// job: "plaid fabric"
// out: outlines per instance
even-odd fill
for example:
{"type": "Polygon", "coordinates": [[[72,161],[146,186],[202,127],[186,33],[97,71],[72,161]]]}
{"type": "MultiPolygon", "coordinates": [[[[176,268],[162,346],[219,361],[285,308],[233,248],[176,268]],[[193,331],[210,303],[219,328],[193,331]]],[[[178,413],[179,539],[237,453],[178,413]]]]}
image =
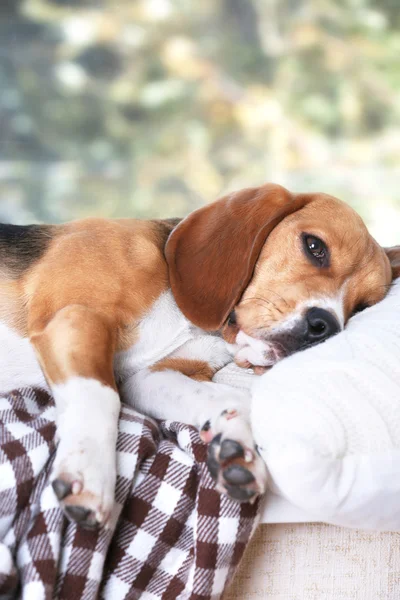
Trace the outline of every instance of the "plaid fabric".
{"type": "Polygon", "coordinates": [[[218,495],[205,465],[206,449],[194,428],[173,422],[163,422],[159,431],[153,423],[126,406],[121,411],[117,449],[118,467],[115,509],[111,529],[95,531],[83,530],[68,522],[59,507],[49,481],[55,450],[54,400],[42,392],[29,389],[15,392],[0,398],[0,597],[33,600],[56,598],[68,600],[103,598],[114,600],[141,598],[145,600],[169,600],[178,599],[203,600],[220,598],[231,579],[255,528],[258,516],[258,504],[239,504],[218,495]]]}

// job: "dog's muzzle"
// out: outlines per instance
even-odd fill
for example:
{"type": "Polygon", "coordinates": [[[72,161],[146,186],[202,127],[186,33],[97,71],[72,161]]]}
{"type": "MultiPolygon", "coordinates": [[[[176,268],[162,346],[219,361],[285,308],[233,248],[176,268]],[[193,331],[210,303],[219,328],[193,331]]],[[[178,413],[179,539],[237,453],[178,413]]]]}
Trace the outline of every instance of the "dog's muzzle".
{"type": "Polygon", "coordinates": [[[314,307],[309,309],[301,320],[291,329],[286,330],[269,335],[265,341],[274,348],[281,359],[294,353],[325,341],[341,331],[341,327],[339,322],[335,315],[329,311],[321,308],[314,307]]]}

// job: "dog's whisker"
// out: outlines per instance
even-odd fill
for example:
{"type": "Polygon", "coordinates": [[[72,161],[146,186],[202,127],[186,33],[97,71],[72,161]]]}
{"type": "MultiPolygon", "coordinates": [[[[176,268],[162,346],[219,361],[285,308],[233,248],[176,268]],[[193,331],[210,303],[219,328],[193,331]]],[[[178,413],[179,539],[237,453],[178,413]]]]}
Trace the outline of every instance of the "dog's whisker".
{"type": "Polygon", "coordinates": [[[267,305],[268,307],[272,305],[280,314],[284,314],[283,312],[275,302],[270,299],[266,298],[258,297],[250,297],[252,298],[248,298],[243,301],[243,304],[250,301],[254,302],[258,302],[263,305],[267,305]]]}

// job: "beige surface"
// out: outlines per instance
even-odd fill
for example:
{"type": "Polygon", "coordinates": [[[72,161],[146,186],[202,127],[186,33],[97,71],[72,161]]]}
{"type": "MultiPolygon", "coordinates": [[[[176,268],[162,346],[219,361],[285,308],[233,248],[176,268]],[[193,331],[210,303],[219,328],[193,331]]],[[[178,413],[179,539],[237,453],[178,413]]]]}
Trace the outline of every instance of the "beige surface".
{"type": "Polygon", "coordinates": [[[260,527],[247,551],[238,574],[224,600],[249,600],[258,599],[279,600],[400,600],[400,533],[377,533],[353,530],[318,524],[300,524],[298,525],[264,525],[260,527]]]}

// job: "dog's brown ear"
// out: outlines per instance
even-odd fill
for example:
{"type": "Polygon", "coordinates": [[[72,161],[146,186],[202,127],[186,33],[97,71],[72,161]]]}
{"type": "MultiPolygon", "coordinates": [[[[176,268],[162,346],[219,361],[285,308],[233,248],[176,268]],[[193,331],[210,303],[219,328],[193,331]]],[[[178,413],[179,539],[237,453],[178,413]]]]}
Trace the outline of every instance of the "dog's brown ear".
{"type": "Polygon", "coordinates": [[[257,259],[269,234],[281,220],[309,203],[312,199],[311,195],[293,195],[280,186],[268,184],[258,188],[249,188],[225,197],[192,213],[173,230],[166,245],[166,258],[169,266],[170,284],[177,303],[183,313],[191,322],[205,330],[217,330],[224,324],[251,279],[257,259]]]}
{"type": "Polygon", "coordinates": [[[386,248],[385,251],[390,261],[392,268],[393,279],[400,277],[400,246],[396,246],[391,248],[386,248]]]}

